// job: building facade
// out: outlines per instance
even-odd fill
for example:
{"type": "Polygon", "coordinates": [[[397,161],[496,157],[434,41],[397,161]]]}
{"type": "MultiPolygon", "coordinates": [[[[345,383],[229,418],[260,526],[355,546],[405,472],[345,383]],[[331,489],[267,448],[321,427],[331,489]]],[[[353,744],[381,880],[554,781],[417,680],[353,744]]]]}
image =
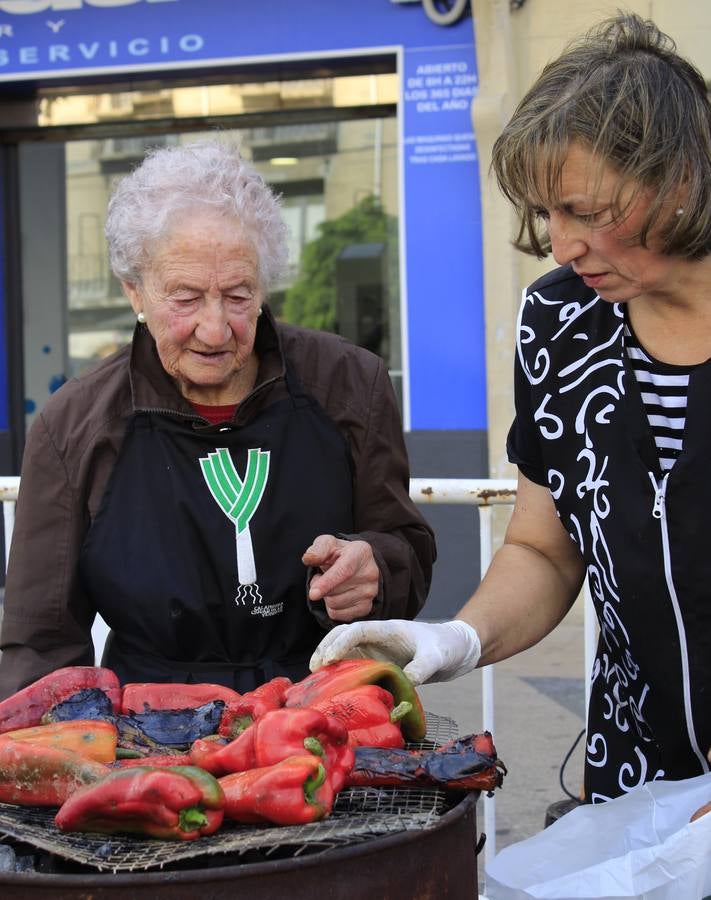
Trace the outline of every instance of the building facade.
{"type": "Polygon", "coordinates": [[[510,243],[516,227],[508,203],[501,197],[489,172],[493,143],[525,92],[546,63],[557,56],[569,42],[606,17],[615,16],[620,8],[650,19],[675,40],[679,52],[691,60],[711,83],[711,5],[703,0],[629,0],[624,4],[578,0],[472,0],[479,84],[472,106],[472,120],[477,143],[481,190],[486,343],[489,470],[491,477],[511,477],[515,474],[506,459],[505,439],[513,414],[513,357],[516,318],[523,288],[556,264],[551,258],[540,261],[514,250],[510,243]]]}
{"type": "MultiPolygon", "coordinates": [[[[4,234],[0,239],[3,335],[0,341],[0,465],[6,474],[18,472],[26,430],[52,391],[130,339],[134,318],[118,283],[109,270],[103,232],[106,205],[115,180],[135,166],[149,149],[214,136],[236,143],[281,196],[291,236],[290,271],[269,300],[276,314],[287,321],[337,331],[385,358],[399,399],[415,475],[487,475],[486,373],[479,184],[470,108],[478,83],[472,16],[466,0],[361,0],[336,4],[323,0],[265,0],[260,4],[194,0],[0,0],[0,156],[4,234]]],[[[471,514],[433,511],[442,550],[439,571],[461,584],[436,591],[445,603],[432,616],[456,610],[471,585],[477,562],[471,559],[471,514]]]]}
{"type": "MultiPolygon", "coordinates": [[[[291,237],[290,271],[269,302],[285,320],[339,332],[385,357],[401,406],[413,475],[436,477],[513,477],[505,456],[505,438],[513,413],[512,375],[515,321],[522,288],[555,263],[526,257],[511,248],[514,220],[488,173],[492,143],[536,73],[568,40],[617,7],[574,0],[267,0],[259,4],[212,0],[0,0],[0,472],[18,473],[27,428],[49,395],[66,380],[130,339],[134,317],[108,267],[103,231],[106,204],[115,180],[135,166],[149,148],[214,136],[236,143],[280,194],[291,237]]],[[[465,507],[429,507],[426,512],[437,533],[440,554],[427,618],[450,616],[467,598],[478,572],[474,511],[465,507]]],[[[706,73],[711,67],[706,49],[711,35],[711,5],[699,0],[631,0],[626,7],[654,19],[706,73]]]]}

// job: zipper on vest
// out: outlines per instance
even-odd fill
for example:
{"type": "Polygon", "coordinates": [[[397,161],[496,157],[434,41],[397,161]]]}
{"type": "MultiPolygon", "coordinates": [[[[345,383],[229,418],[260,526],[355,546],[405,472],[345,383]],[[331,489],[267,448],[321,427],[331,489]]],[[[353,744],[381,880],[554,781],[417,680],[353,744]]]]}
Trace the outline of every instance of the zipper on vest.
{"type": "Polygon", "coordinates": [[[684,708],[687,732],[692,750],[700,762],[703,772],[709,772],[709,765],[705,755],[700,751],[695,733],[691,708],[689,666],[687,642],[676,589],[672,578],[671,561],[665,503],[667,484],[669,472],[665,473],[659,482],[651,470],[648,474],[653,486],[655,495],[652,511],[652,516],[659,521],[662,542],[664,571],[666,584],[673,608],[679,640],[683,682],[684,708]]]}

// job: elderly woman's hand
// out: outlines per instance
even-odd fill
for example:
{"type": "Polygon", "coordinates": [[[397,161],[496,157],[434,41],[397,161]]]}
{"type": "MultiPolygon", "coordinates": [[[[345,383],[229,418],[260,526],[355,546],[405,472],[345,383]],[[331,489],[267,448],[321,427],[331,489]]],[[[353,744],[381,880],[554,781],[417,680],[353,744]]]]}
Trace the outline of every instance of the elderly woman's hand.
{"type": "Polygon", "coordinates": [[[379,589],[380,573],[374,558],[371,546],[365,540],[347,541],[331,535],[319,535],[301,557],[304,564],[321,570],[321,574],[316,574],[311,580],[308,598],[312,601],[323,600],[329,617],[335,621],[350,622],[370,614],[379,589]]]}

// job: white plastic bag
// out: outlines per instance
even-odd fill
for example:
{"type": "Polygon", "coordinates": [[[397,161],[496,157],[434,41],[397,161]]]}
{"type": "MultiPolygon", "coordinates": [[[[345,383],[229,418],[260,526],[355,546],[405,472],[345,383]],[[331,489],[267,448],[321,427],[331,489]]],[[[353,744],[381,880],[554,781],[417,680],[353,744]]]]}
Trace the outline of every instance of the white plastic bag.
{"type": "Polygon", "coordinates": [[[636,898],[640,900],[701,900],[711,895],[711,812],[689,824],[691,813],[711,800],[711,773],[683,781],[648,783],[619,798],[602,804],[581,806],[568,813],[537,835],[501,850],[486,868],[486,896],[491,900],[609,900],[613,898],[636,898]]]}

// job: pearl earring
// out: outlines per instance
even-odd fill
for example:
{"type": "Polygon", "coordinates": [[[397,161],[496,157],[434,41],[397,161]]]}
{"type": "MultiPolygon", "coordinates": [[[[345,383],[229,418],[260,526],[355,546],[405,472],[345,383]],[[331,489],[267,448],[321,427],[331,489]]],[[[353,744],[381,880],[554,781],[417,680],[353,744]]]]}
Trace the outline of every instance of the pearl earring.
{"type": "Polygon", "coordinates": [[[139,324],[145,324],[146,320],[146,317],[143,311],[140,311],[137,315],[137,320],[139,324]]]}
{"type": "Polygon", "coordinates": [[[257,312],[257,316],[261,316],[262,314],[262,307],[259,307],[257,312]]]}
{"type": "Polygon", "coordinates": [[[677,216],[681,216],[683,215],[685,211],[683,207],[678,207],[675,212],[676,217],[677,216]]]}

